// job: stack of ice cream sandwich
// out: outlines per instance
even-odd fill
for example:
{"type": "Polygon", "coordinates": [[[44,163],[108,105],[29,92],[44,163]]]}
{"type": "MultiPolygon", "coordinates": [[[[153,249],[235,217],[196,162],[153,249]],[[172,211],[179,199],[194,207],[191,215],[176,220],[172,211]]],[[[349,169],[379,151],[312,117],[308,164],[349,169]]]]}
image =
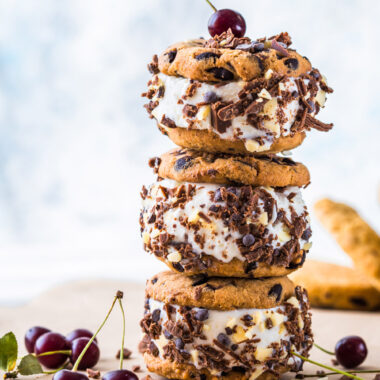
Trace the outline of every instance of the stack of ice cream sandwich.
{"type": "Polygon", "coordinates": [[[180,147],[150,160],[150,164],[157,176],[156,182],[142,190],[143,205],[140,220],[144,249],[166,264],[171,270],[157,275],[147,281],[145,311],[141,324],[144,335],[141,346],[148,370],[171,379],[276,379],[282,372],[302,370],[302,356],[306,357],[313,343],[308,297],[305,290],[293,284],[286,276],[301,267],[311,246],[311,232],[308,213],[301,195],[301,189],[310,183],[307,167],[281,154],[300,145],[310,129],[328,131],[333,126],[317,120],[316,116],[324,105],[327,93],[332,92],[325,79],[306,57],[290,48],[291,40],[287,33],[261,39],[237,38],[230,31],[209,40],[199,39],[178,43],[170,47],[148,65],[153,76],[148,84],[146,108],[162,132],[180,147]]]}

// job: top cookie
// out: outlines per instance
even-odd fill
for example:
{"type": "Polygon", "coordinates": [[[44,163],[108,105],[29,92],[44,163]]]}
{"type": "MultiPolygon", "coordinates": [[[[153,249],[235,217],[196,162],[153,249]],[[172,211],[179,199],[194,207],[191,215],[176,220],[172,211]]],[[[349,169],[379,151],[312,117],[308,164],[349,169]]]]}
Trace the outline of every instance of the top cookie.
{"type": "Polygon", "coordinates": [[[303,57],[294,50],[289,48],[291,40],[287,33],[282,33],[268,39],[264,38],[254,41],[247,37],[237,38],[229,31],[208,40],[198,39],[181,42],[172,45],[161,54],[159,58],[154,60],[150,67],[153,72],[158,70],[165,74],[173,76],[180,76],[201,81],[219,82],[237,80],[249,81],[262,76],[269,69],[276,73],[283,75],[290,75],[296,77],[309,71],[313,68],[307,58],[303,57]]]}
{"type": "Polygon", "coordinates": [[[228,279],[220,278],[208,278],[204,276],[190,277],[167,271],[156,275],[147,282],[146,289],[146,296],[165,303],[170,303],[182,306],[203,307],[203,308],[221,310],[231,310],[245,308],[256,308],[263,309],[275,307],[282,304],[295,293],[295,285],[286,276],[273,278],[259,279],[252,279],[232,278],[228,279]]]}
{"type": "Polygon", "coordinates": [[[288,158],[271,155],[263,155],[255,157],[251,155],[235,155],[206,153],[188,149],[174,149],[162,155],[160,158],[151,159],[150,165],[155,167],[155,170],[160,177],[167,178],[181,182],[210,183],[226,184],[235,183],[248,185],[277,187],[294,186],[302,187],[306,185],[310,182],[310,178],[308,170],[303,164],[295,162],[288,158]]]}

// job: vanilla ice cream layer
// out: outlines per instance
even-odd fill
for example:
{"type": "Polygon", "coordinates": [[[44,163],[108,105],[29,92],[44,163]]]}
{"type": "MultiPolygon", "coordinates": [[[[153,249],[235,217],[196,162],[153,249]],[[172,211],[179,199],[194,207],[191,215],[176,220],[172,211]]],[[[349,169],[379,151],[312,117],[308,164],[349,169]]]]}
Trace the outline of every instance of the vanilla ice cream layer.
{"type": "MultiPolygon", "coordinates": [[[[243,352],[247,343],[256,347],[254,354],[256,359],[262,363],[255,366],[255,371],[252,379],[259,376],[265,369],[265,361],[269,359],[274,353],[273,347],[290,341],[292,336],[286,328],[286,323],[288,320],[285,305],[280,306],[268,309],[240,309],[228,311],[212,310],[208,310],[197,308],[191,308],[195,313],[198,311],[207,312],[207,317],[203,322],[202,332],[204,340],[199,337],[194,337],[193,342],[184,344],[182,349],[186,351],[191,355],[190,363],[198,368],[202,368],[198,361],[199,353],[195,346],[199,345],[209,345],[216,348],[214,341],[217,340],[232,348],[237,355],[243,352]],[[247,326],[243,321],[247,319],[247,315],[251,322],[251,326],[247,326]],[[226,334],[226,328],[233,331],[231,335],[226,334]],[[270,319],[270,324],[266,321],[270,319]]],[[[159,310],[160,319],[157,323],[162,326],[162,332],[158,339],[152,339],[159,351],[161,358],[164,352],[163,347],[167,345],[169,341],[164,334],[165,328],[165,324],[168,320],[168,318],[164,303],[149,298],[149,309],[152,314],[155,310],[159,310]]],[[[304,324],[299,301],[294,296],[285,301],[299,310],[298,327],[302,331],[304,324]]],[[[186,322],[177,305],[171,305],[175,311],[170,314],[171,321],[182,323],[186,326],[186,322]]],[[[288,364],[292,365],[297,358],[289,358],[288,364]]],[[[226,357],[230,360],[235,360],[227,352],[226,357]]],[[[288,352],[284,351],[281,360],[287,356],[288,352]]],[[[290,345],[291,349],[300,354],[294,346],[290,345]]],[[[307,298],[303,301],[307,302],[307,298]]]]}
{"type": "MultiPolygon", "coordinates": [[[[263,111],[258,115],[265,117],[259,128],[249,123],[247,116],[238,116],[233,119],[230,127],[223,133],[212,127],[210,105],[208,104],[200,106],[195,116],[191,117],[185,115],[183,111],[185,105],[195,105],[204,102],[205,94],[212,92],[223,102],[237,102],[239,98],[239,93],[248,82],[236,81],[228,83],[222,86],[208,83],[199,83],[192,97],[186,96],[186,92],[192,82],[187,78],[170,76],[160,73],[155,76],[149,89],[154,90],[161,86],[164,90],[163,94],[158,90],[151,100],[158,103],[151,113],[159,123],[164,116],[174,121],[177,127],[205,130],[211,130],[217,134],[223,139],[232,140],[245,140],[248,151],[250,146],[249,142],[259,138],[265,143],[259,147],[253,143],[256,151],[269,149],[274,138],[289,135],[291,127],[301,106],[298,97],[282,102],[282,95],[272,97],[267,91],[263,91],[258,95],[269,101],[265,104],[263,111]]],[[[288,77],[279,83],[281,91],[292,93],[298,90],[296,83],[296,78],[288,77]]],[[[320,87],[315,99],[320,107],[324,106],[326,95],[320,87]]],[[[302,79],[307,86],[309,79],[302,79]]],[[[306,93],[305,100],[309,97],[310,93],[306,93]]],[[[314,112],[309,115],[315,116],[314,112]]],[[[163,128],[167,127],[161,124],[163,128]]]]}
{"type": "MultiPolygon", "coordinates": [[[[210,255],[226,264],[235,258],[243,261],[246,260],[240,251],[237,240],[242,239],[243,235],[236,229],[227,226],[222,219],[208,212],[211,205],[226,206],[224,201],[215,202],[212,195],[223,185],[211,184],[191,184],[194,188],[192,197],[184,204],[176,205],[177,197],[168,195],[167,199],[163,192],[166,188],[174,193],[177,188],[182,185],[189,186],[169,179],[165,179],[150,186],[147,195],[143,200],[142,215],[143,223],[142,234],[144,242],[147,246],[154,241],[159,241],[161,233],[167,233],[173,236],[173,242],[191,244],[193,253],[210,255]],[[160,219],[158,224],[156,216],[159,208],[160,219]],[[154,219],[155,223],[148,223],[154,219]],[[201,215],[207,215],[206,219],[201,215]]],[[[264,237],[272,236],[273,240],[269,244],[275,249],[279,249],[292,239],[287,226],[281,221],[275,223],[279,211],[284,212],[288,220],[292,220],[292,209],[296,216],[304,219],[306,224],[305,229],[309,228],[309,216],[302,198],[300,189],[296,187],[286,187],[280,190],[270,187],[261,187],[275,200],[271,219],[268,218],[268,214],[264,209],[264,200],[259,198],[258,207],[251,216],[245,216],[245,224],[255,223],[265,225],[264,237]]],[[[178,262],[182,259],[174,246],[168,246],[169,253],[167,257],[169,261],[178,262]]],[[[308,251],[311,245],[307,240],[299,238],[300,249],[308,251]]],[[[239,187],[235,187],[237,194],[241,191],[239,187]]]]}

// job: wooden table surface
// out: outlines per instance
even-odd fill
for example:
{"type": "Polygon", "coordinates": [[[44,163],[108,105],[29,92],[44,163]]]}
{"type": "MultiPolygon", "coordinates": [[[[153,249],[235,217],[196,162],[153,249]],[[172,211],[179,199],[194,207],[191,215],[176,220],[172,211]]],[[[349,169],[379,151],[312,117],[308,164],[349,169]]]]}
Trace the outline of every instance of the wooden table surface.
{"type": "MultiPolygon", "coordinates": [[[[126,310],[126,346],[133,351],[132,357],[124,362],[127,369],[131,369],[133,365],[140,365],[142,369],[138,374],[140,378],[147,374],[141,357],[136,347],[141,336],[139,321],[143,313],[144,295],[144,285],[132,283],[103,280],[89,280],[79,282],[65,284],[48,291],[28,304],[20,307],[10,308],[0,308],[0,336],[9,331],[14,331],[19,341],[19,345],[24,353],[23,337],[26,330],[30,327],[36,325],[46,326],[52,330],[65,334],[76,328],[84,327],[94,331],[104,318],[112,302],[114,295],[118,289],[124,292],[124,303],[126,310]]],[[[323,310],[313,310],[313,328],[316,342],[324,347],[333,350],[335,344],[338,339],[347,335],[361,335],[367,343],[369,354],[365,364],[361,369],[380,368],[380,313],[350,312],[323,310]]],[[[115,357],[121,343],[122,320],[119,308],[115,306],[108,322],[98,337],[99,344],[101,351],[101,359],[96,369],[105,371],[118,368],[118,361],[115,357]]],[[[311,358],[331,366],[331,357],[314,348],[311,353],[311,358]]],[[[306,363],[304,373],[314,373],[319,368],[306,363]]],[[[283,379],[294,379],[294,374],[283,375],[283,379]]],[[[374,379],[373,373],[361,377],[367,379],[374,379]]]]}

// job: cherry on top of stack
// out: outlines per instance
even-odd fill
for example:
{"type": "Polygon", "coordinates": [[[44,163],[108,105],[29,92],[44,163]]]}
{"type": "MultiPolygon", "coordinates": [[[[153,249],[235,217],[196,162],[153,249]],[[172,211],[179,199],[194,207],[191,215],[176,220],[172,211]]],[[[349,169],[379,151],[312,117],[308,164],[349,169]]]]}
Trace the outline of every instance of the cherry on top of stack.
{"type": "Polygon", "coordinates": [[[246,154],[276,153],[292,149],[301,144],[308,130],[329,131],[333,124],[326,124],[316,119],[320,109],[324,107],[327,93],[331,93],[332,89],[327,84],[326,78],[313,66],[308,59],[291,48],[291,38],[286,32],[272,37],[253,40],[247,37],[238,37],[230,28],[228,31],[214,36],[210,40],[198,39],[176,43],[168,48],[159,56],[154,56],[148,67],[154,76],[148,83],[148,91],[142,94],[150,100],[145,106],[151,117],[156,120],[161,131],[179,146],[203,151],[246,154]]]}

